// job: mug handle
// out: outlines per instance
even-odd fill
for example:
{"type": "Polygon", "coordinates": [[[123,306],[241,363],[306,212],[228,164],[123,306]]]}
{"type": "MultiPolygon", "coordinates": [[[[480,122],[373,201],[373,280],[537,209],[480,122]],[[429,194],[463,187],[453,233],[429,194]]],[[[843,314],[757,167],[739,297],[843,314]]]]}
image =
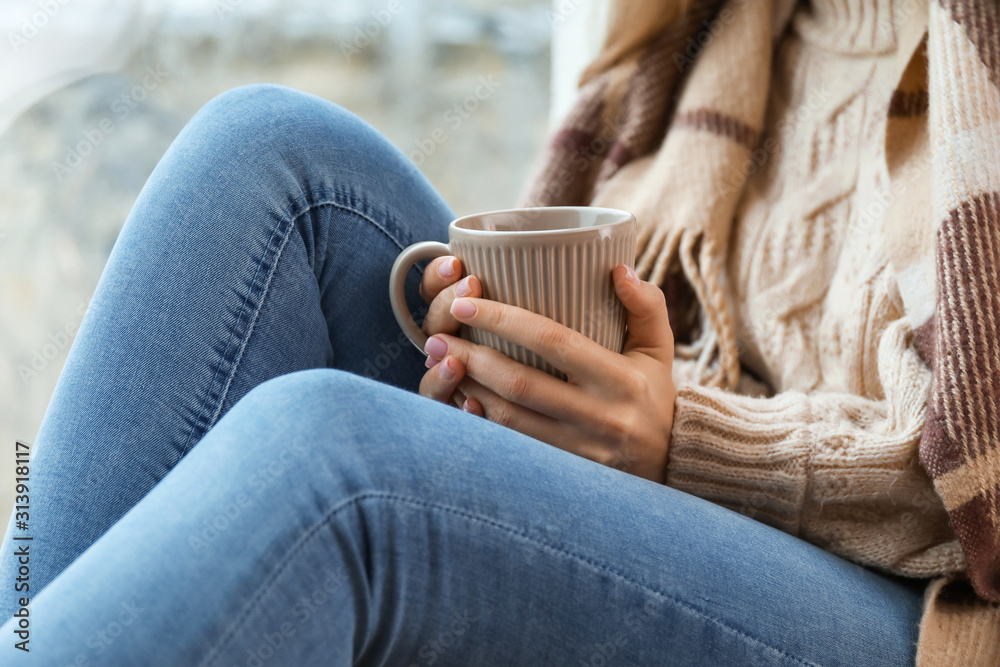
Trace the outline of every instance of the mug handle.
{"type": "Polygon", "coordinates": [[[410,268],[418,261],[439,257],[452,254],[450,247],[446,244],[433,241],[427,241],[411,245],[403,250],[395,260],[390,273],[389,296],[393,312],[402,330],[413,344],[422,352],[428,338],[418,326],[407,307],[405,295],[405,279],[410,268]]]}

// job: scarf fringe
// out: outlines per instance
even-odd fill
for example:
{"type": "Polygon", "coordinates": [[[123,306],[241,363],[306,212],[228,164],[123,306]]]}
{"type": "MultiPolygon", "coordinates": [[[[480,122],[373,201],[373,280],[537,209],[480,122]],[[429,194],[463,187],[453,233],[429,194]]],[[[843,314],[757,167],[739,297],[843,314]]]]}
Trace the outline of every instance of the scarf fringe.
{"type": "Polygon", "coordinates": [[[739,357],[733,322],[718,273],[720,265],[714,260],[719,251],[703,232],[680,228],[666,231],[662,228],[648,229],[640,234],[636,260],[636,272],[643,279],[658,285],[662,285],[670,268],[679,264],[699,302],[703,323],[701,334],[692,344],[675,346],[675,356],[696,361],[696,378],[699,384],[731,389],[738,385],[740,373],[739,357]]]}

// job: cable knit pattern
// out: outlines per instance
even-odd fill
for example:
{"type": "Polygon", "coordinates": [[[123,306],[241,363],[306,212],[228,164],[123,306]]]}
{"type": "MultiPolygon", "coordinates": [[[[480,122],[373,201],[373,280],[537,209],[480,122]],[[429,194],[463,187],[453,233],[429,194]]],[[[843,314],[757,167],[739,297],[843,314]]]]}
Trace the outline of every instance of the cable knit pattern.
{"type": "Polygon", "coordinates": [[[926,576],[963,570],[965,563],[945,511],[916,455],[925,417],[931,374],[913,349],[911,330],[884,248],[880,224],[859,225],[867,188],[885,188],[883,141],[886,113],[895,82],[892,78],[895,50],[890,7],[886,2],[847,3],[825,0],[800,7],[777,50],[763,138],[774,137],[776,150],[745,186],[729,247],[728,284],[742,362],[777,394],[770,398],[736,397],[732,393],[680,381],[667,483],[800,536],[845,557],[900,574],[926,576]]]}

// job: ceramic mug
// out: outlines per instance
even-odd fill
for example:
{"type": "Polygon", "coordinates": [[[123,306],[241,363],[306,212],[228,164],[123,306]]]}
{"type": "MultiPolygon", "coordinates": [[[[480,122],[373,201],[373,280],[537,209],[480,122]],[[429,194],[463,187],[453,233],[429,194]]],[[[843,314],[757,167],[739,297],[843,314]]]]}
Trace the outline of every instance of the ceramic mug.
{"type": "MultiPolygon", "coordinates": [[[[449,243],[419,242],[404,249],[395,261],[390,274],[390,300],[395,317],[411,342],[422,351],[427,339],[407,308],[404,288],[407,272],[417,261],[449,255],[460,258],[465,275],[474,275],[481,281],[483,297],[524,308],[552,319],[583,334],[608,349],[621,353],[625,341],[626,313],[614,290],[611,273],[619,263],[634,267],[638,223],[630,212],[610,208],[568,206],[501,210],[464,216],[451,222],[448,229],[449,243]]],[[[458,336],[497,349],[512,359],[562,378],[566,375],[534,353],[481,330],[463,325],[458,336]]]]}

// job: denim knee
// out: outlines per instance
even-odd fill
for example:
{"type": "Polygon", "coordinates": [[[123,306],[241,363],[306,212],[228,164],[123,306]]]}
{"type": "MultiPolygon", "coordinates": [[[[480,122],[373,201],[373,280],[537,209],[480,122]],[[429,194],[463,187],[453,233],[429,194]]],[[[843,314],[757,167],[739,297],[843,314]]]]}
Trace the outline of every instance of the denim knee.
{"type": "Polygon", "coordinates": [[[306,412],[313,407],[326,406],[322,412],[336,413],[341,406],[351,413],[351,403],[371,397],[385,390],[406,394],[406,392],[344,370],[331,368],[314,368],[285,374],[270,379],[254,387],[241,400],[254,413],[271,411],[283,407],[295,406],[296,411],[306,412]]]}
{"type": "MultiPolygon", "coordinates": [[[[262,190],[272,193],[272,206],[303,208],[315,201],[334,199],[352,204],[362,202],[373,216],[389,217],[393,206],[402,206],[431,191],[429,185],[417,168],[400,150],[366,121],[335,103],[304,92],[274,84],[251,84],[232,89],[211,100],[196,114],[178,140],[188,152],[195,151],[200,158],[211,162],[211,178],[227,190],[242,189],[251,195],[262,190]]],[[[441,217],[449,217],[451,213],[443,209],[441,217]]]]}
{"type": "Polygon", "coordinates": [[[232,89],[218,95],[203,106],[188,124],[191,130],[203,129],[198,139],[207,143],[200,148],[217,161],[220,172],[242,171],[281,166],[286,160],[296,166],[304,164],[303,153],[308,153],[321,141],[337,141],[337,133],[354,131],[363,121],[350,112],[333,103],[300,91],[274,84],[249,84],[232,89]],[[331,117],[339,121],[330,124],[331,117]]]}
{"type": "Polygon", "coordinates": [[[262,383],[245,395],[215,427],[227,431],[228,458],[240,461],[230,469],[243,480],[256,473],[252,487],[260,486],[258,479],[286,479],[290,482],[267,486],[278,495],[268,496],[268,502],[286,503],[281,494],[290,488],[308,497],[326,499],[321,504],[331,506],[352,497],[386,494],[429,502],[455,502],[453,492],[483,470],[474,442],[492,449],[502,440],[529,440],[526,436],[405,390],[341,370],[313,369],[283,375],[262,383]]]}
{"type": "Polygon", "coordinates": [[[397,439],[388,422],[375,419],[374,415],[390,406],[398,406],[402,402],[424,399],[410,392],[339,369],[322,368],[299,371],[275,377],[254,387],[233,406],[229,419],[242,421],[241,430],[268,435],[260,439],[265,449],[272,446],[276,439],[286,443],[302,443],[311,448],[317,443],[325,445],[335,442],[337,459],[345,462],[352,459],[351,450],[379,448],[385,442],[390,448],[397,439]]]}

